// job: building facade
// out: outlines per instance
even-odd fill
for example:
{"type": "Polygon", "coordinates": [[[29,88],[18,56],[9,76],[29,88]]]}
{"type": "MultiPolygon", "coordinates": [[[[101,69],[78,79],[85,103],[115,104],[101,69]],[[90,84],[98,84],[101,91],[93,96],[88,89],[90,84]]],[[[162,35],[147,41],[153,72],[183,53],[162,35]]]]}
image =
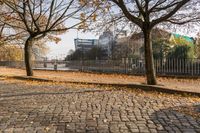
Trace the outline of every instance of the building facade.
{"type": "Polygon", "coordinates": [[[109,59],[110,58],[112,57],[112,51],[115,44],[114,43],[114,38],[113,33],[109,30],[104,32],[102,33],[104,34],[100,35],[99,40],[99,47],[100,47],[106,51],[109,59]]]}
{"type": "Polygon", "coordinates": [[[83,52],[83,53],[87,53],[90,50],[95,47],[98,47],[105,51],[106,52],[105,54],[109,57],[107,58],[111,57],[112,53],[113,45],[114,45],[113,40],[113,35],[111,31],[106,31],[101,35],[100,35],[99,39],[78,39],[80,38],[74,39],[75,49],[75,50],[79,50],[83,52]]]}
{"type": "Polygon", "coordinates": [[[82,39],[76,38],[78,39],[74,39],[75,49],[75,50],[79,50],[83,52],[84,53],[88,51],[93,48],[93,47],[98,46],[98,40],[96,39],[82,39]]]}

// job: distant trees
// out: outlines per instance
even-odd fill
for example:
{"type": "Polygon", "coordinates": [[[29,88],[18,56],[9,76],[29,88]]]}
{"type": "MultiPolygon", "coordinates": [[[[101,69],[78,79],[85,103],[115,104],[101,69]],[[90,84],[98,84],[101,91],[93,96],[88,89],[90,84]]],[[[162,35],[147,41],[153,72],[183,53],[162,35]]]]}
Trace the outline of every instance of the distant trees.
{"type": "Polygon", "coordinates": [[[44,40],[39,40],[41,41],[36,41],[38,42],[34,44],[36,45],[33,45],[31,49],[33,50],[31,50],[33,55],[32,61],[33,60],[43,60],[48,52],[49,52],[49,48],[44,40]],[[41,44],[42,42],[42,46],[41,44]]]}
{"type": "Polygon", "coordinates": [[[78,49],[79,50],[72,51],[69,53],[65,59],[66,60],[79,60],[83,59],[83,55],[84,56],[82,51],[78,49]]]}
{"type": "Polygon", "coordinates": [[[106,59],[108,57],[107,52],[106,50],[100,47],[96,46],[97,47],[94,47],[86,53],[86,58],[90,60],[99,60],[106,59]]]}
{"type": "Polygon", "coordinates": [[[177,45],[174,47],[173,48],[169,53],[167,56],[168,58],[172,58],[175,59],[173,58],[178,59],[194,59],[194,50],[192,46],[182,45],[177,45]]]}
{"type": "Polygon", "coordinates": [[[182,36],[183,37],[179,36],[181,37],[176,37],[172,40],[170,42],[170,46],[172,47],[171,50],[168,55],[167,58],[175,58],[188,59],[192,59],[196,58],[195,53],[195,48],[194,50],[196,43],[195,45],[195,40],[191,38],[182,36]],[[189,40],[186,39],[191,39],[189,40]]]}
{"type": "Polygon", "coordinates": [[[0,61],[22,61],[23,59],[23,50],[17,45],[1,45],[0,48],[0,61]]]}
{"type": "Polygon", "coordinates": [[[128,58],[132,56],[132,52],[130,46],[129,48],[128,44],[125,43],[127,42],[122,42],[125,44],[121,44],[115,45],[114,44],[112,52],[113,56],[112,54],[114,60],[121,60],[123,58],[128,58]]]}
{"type": "Polygon", "coordinates": [[[108,58],[107,51],[104,49],[100,47],[96,46],[94,47],[89,50],[84,52],[80,50],[79,49],[73,52],[71,50],[70,54],[66,57],[66,60],[99,60],[106,59],[108,58]]]}
{"type": "Polygon", "coordinates": [[[152,43],[153,55],[154,59],[162,59],[171,58],[188,59],[194,59],[195,57],[195,52],[194,48],[195,44],[193,42],[192,44],[185,40],[180,37],[181,38],[175,39],[177,40],[176,44],[174,41],[164,40],[154,40],[152,43]]]}

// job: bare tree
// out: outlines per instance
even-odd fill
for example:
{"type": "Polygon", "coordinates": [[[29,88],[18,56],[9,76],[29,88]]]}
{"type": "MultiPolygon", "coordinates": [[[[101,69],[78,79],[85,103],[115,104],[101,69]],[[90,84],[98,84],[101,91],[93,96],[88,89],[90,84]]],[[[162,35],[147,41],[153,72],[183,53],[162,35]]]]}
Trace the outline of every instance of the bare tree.
{"type": "Polygon", "coordinates": [[[84,25],[85,21],[90,18],[96,9],[90,10],[90,12],[84,14],[80,11],[85,8],[88,3],[84,2],[85,1],[69,0],[17,0],[19,1],[13,0],[4,0],[5,7],[9,9],[11,14],[8,16],[4,15],[4,19],[0,21],[11,28],[10,34],[16,38],[22,38],[25,40],[24,47],[24,53],[25,61],[27,76],[33,76],[33,73],[31,63],[31,48],[34,43],[39,40],[45,38],[56,41],[56,42],[60,40],[55,36],[61,34],[73,28],[77,28],[80,25],[84,25]]]}
{"type": "MultiPolygon", "coordinates": [[[[0,21],[0,45],[4,44],[3,43],[3,40],[2,42],[3,39],[2,40],[3,37],[3,33],[5,26],[5,24],[0,21]]],[[[3,4],[2,0],[0,0],[0,9],[1,7],[0,14],[0,19],[2,19],[3,15],[3,10],[2,12],[3,4]]]]}
{"type": "Polygon", "coordinates": [[[113,14],[111,19],[108,23],[112,21],[119,21],[122,19],[131,22],[136,25],[140,28],[144,35],[145,58],[146,72],[147,80],[147,84],[153,85],[157,84],[156,78],[156,74],[155,72],[153,54],[152,50],[151,33],[152,29],[162,23],[169,24],[176,24],[181,25],[189,23],[194,23],[199,21],[200,19],[199,15],[200,11],[200,0],[107,0],[106,2],[105,0],[105,5],[110,5],[110,14],[113,14]]]}

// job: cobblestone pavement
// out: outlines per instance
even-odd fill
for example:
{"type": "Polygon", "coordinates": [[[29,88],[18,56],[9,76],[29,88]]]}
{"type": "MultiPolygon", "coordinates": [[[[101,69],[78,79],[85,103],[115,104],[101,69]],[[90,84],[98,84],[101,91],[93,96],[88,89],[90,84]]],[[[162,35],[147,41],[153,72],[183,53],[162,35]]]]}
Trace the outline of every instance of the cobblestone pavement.
{"type": "Polygon", "coordinates": [[[199,111],[200,98],[183,97],[174,95],[170,95],[138,91],[131,91],[125,88],[121,90],[107,87],[107,88],[89,86],[73,85],[65,85],[33,82],[15,81],[0,80],[0,132],[29,133],[44,133],[48,132],[53,133],[55,132],[60,133],[66,132],[67,133],[86,133],[84,132],[93,133],[106,133],[111,132],[116,133],[120,132],[122,133],[131,132],[154,133],[158,132],[162,133],[169,132],[183,132],[187,133],[200,132],[200,118],[191,116],[186,113],[182,113],[176,109],[186,106],[189,107],[197,106],[197,114],[199,111]]]}

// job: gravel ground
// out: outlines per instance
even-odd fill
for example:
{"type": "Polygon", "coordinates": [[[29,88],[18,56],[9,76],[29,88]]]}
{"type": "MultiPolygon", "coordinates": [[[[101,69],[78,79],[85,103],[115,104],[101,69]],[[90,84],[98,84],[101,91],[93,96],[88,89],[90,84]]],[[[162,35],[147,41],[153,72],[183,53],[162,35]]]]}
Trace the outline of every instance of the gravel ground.
{"type": "Polygon", "coordinates": [[[0,132],[37,133],[55,132],[60,133],[73,133],[78,132],[83,133],[87,132],[94,133],[114,133],[139,132],[143,133],[147,132],[156,133],[175,132],[196,133],[200,132],[200,98],[166,94],[154,92],[147,92],[139,90],[119,87],[112,87],[76,84],[48,82],[50,83],[31,81],[11,80],[0,78],[0,132]]]}

